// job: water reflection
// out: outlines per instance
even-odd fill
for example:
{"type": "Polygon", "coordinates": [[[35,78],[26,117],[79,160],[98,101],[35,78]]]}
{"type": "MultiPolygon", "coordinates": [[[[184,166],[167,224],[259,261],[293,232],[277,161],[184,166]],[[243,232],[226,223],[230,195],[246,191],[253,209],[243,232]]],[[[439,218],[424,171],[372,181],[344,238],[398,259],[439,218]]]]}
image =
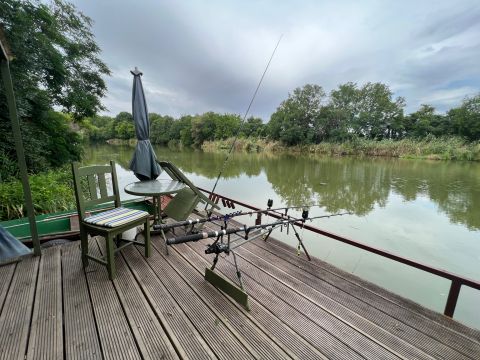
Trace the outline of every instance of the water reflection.
{"type": "MultiPolygon", "coordinates": [[[[329,212],[349,211],[360,216],[368,215],[375,207],[385,207],[391,194],[399,194],[405,202],[416,200],[420,196],[426,196],[454,223],[461,224],[472,230],[480,230],[480,164],[475,163],[426,161],[374,158],[343,157],[339,158],[264,154],[249,154],[237,153],[232,156],[223,173],[224,178],[233,179],[245,176],[250,177],[258,177],[263,171],[274,192],[288,205],[321,204],[329,212]]],[[[226,155],[190,150],[175,151],[167,148],[156,147],[157,158],[173,162],[186,173],[200,176],[210,179],[215,179],[226,155]]],[[[118,146],[96,146],[87,149],[86,154],[89,163],[104,163],[113,157],[123,168],[127,168],[134,148],[118,146]]]]}

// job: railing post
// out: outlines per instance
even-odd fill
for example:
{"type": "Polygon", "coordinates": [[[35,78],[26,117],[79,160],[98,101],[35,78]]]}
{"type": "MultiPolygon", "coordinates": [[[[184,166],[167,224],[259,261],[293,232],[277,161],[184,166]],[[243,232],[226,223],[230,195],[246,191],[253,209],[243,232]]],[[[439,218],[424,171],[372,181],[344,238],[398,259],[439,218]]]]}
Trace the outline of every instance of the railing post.
{"type": "Polygon", "coordinates": [[[458,298],[460,290],[462,283],[457,279],[453,280],[452,280],[444,312],[444,316],[445,315],[449,317],[452,318],[454,313],[458,298]]]}

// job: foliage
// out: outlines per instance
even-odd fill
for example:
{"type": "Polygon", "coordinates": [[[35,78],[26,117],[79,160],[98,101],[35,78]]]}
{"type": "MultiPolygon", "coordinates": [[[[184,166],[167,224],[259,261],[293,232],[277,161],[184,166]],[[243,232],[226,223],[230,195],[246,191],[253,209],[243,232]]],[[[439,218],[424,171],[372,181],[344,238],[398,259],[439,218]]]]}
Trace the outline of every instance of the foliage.
{"type": "Polygon", "coordinates": [[[261,118],[257,118],[252,116],[252,117],[247,118],[242,127],[241,128],[240,134],[242,137],[251,138],[260,138],[265,136],[266,134],[266,127],[261,118]]]}
{"type": "MultiPolygon", "coordinates": [[[[372,156],[401,157],[399,158],[419,158],[437,160],[457,160],[480,161],[480,143],[476,142],[470,143],[459,137],[438,137],[431,136],[423,139],[415,139],[409,138],[398,140],[387,139],[381,140],[366,139],[361,137],[353,137],[349,140],[342,142],[329,142],[325,141],[318,144],[301,145],[293,146],[286,146],[277,141],[269,141],[262,139],[241,139],[237,141],[235,148],[238,151],[254,152],[291,153],[306,153],[337,156],[349,155],[372,156]]],[[[234,138],[203,143],[202,149],[207,152],[224,151],[229,151],[234,138]]]]}
{"type": "MultiPolygon", "coordinates": [[[[79,158],[80,151],[79,138],[70,131],[67,119],[52,111],[54,106],[70,114],[75,121],[87,116],[92,116],[99,110],[103,109],[100,100],[106,92],[106,86],[101,76],[109,74],[109,69],[98,57],[100,50],[95,42],[91,29],[92,21],[73,6],[60,0],[55,0],[48,4],[35,1],[5,0],[0,3],[0,21],[3,25],[8,42],[15,57],[11,62],[10,66],[21,124],[27,163],[30,171],[35,172],[79,158]]],[[[16,158],[6,103],[4,84],[0,82],[0,160],[7,164],[6,171],[2,171],[2,178],[16,175],[16,170],[10,165],[16,158]]]]}
{"type": "Polygon", "coordinates": [[[280,105],[272,115],[266,131],[273,140],[280,140],[288,145],[293,145],[311,143],[316,141],[321,137],[322,127],[320,122],[320,118],[322,107],[322,101],[326,94],[320,86],[307,84],[302,88],[297,88],[280,105]]]}
{"type": "Polygon", "coordinates": [[[452,132],[457,135],[465,137],[471,141],[478,140],[480,139],[480,94],[474,97],[465,99],[462,105],[458,108],[451,109],[447,115],[452,125],[452,132]]]}
{"type": "MultiPolygon", "coordinates": [[[[32,193],[34,209],[36,215],[67,210],[75,208],[75,203],[71,171],[67,167],[60,170],[50,171],[30,176],[29,180],[32,193]]],[[[19,180],[0,183],[0,220],[3,221],[26,216],[26,211],[23,207],[24,201],[22,185],[19,180]]]]}
{"type": "MultiPolygon", "coordinates": [[[[460,107],[450,110],[446,115],[438,114],[431,105],[422,105],[419,110],[408,115],[404,115],[403,110],[405,103],[403,98],[399,97],[394,99],[391,90],[383,83],[367,83],[362,86],[352,83],[346,83],[331,91],[328,97],[319,85],[306,85],[302,88],[297,88],[280,105],[272,115],[270,121],[265,125],[261,118],[250,117],[243,123],[238,115],[209,112],[196,116],[185,115],[178,119],[157,114],[150,114],[151,124],[150,136],[152,143],[173,146],[191,146],[208,150],[221,149],[232,139],[238,135],[237,149],[249,151],[263,151],[263,144],[281,143],[286,146],[307,146],[327,143],[326,147],[330,149],[331,145],[348,153],[357,153],[356,144],[368,144],[369,152],[392,153],[409,154],[416,156],[417,152],[402,151],[407,141],[391,146],[383,146],[404,139],[413,139],[412,144],[431,143],[436,139],[458,137],[458,141],[465,139],[471,141],[480,140],[480,95],[466,100],[460,107]],[[372,145],[376,141],[384,141],[377,147],[372,145]]],[[[87,121],[85,127],[92,140],[125,139],[135,134],[129,113],[122,113],[113,118],[101,117],[87,121]],[[100,130],[99,119],[103,119],[104,130],[100,130]],[[129,131],[124,131],[128,123],[129,131]]],[[[462,158],[465,156],[447,155],[442,151],[435,151],[436,156],[443,158],[462,158]]],[[[423,150],[430,147],[422,145],[423,150]]],[[[422,153],[417,156],[427,156],[422,153]]]]}

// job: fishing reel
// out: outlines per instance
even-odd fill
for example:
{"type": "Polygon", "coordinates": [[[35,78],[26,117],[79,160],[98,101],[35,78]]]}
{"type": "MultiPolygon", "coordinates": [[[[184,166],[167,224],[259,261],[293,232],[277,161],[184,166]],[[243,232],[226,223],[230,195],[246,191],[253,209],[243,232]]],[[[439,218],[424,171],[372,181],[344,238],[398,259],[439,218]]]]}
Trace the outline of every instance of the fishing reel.
{"type": "Polygon", "coordinates": [[[229,247],[230,246],[226,243],[215,242],[207,246],[207,249],[205,250],[205,254],[216,254],[225,253],[228,255],[230,250],[229,247]]]}

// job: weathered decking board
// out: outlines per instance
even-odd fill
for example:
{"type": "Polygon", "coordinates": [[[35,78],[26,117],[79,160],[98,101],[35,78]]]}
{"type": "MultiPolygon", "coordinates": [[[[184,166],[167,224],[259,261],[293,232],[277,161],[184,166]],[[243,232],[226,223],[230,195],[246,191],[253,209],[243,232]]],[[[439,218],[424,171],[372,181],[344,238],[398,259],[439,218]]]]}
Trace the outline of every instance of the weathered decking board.
{"type": "MultiPolygon", "coordinates": [[[[465,326],[442,315],[435,313],[399,296],[393,294],[379,287],[362,280],[355,276],[342,271],[313,257],[312,262],[299,258],[284,244],[272,238],[267,243],[259,241],[245,247],[259,253],[259,256],[281,264],[282,268],[291,275],[299,277],[300,279],[313,278],[312,286],[316,288],[323,283],[340,290],[338,297],[343,297],[352,307],[361,304],[367,307],[366,314],[370,314],[374,322],[378,321],[381,315],[378,311],[393,319],[393,326],[401,336],[407,336],[408,332],[404,326],[415,329],[414,335],[408,341],[415,339],[422,341],[422,345],[428,347],[433,344],[440,343],[448,347],[439,346],[436,350],[440,359],[446,356],[442,349],[456,351],[475,358],[480,354],[480,332],[465,326]],[[262,253],[261,248],[268,251],[262,253]],[[296,267],[298,271],[292,271],[296,267]]],[[[354,308],[356,312],[361,310],[354,308]]],[[[385,328],[390,327],[386,323],[385,328]]],[[[328,290],[324,289],[323,293],[328,290]]]]}
{"type": "MultiPolygon", "coordinates": [[[[120,301],[118,297],[112,282],[108,278],[106,267],[96,263],[91,261],[86,271],[88,286],[93,307],[104,358],[113,360],[120,359],[137,359],[141,357],[123,309],[123,305],[120,301]]],[[[100,258],[100,253],[96,241],[92,241],[89,245],[89,252],[100,258]]]]}
{"type": "MultiPolygon", "coordinates": [[[[397,347],[395,338],[409,344],[415,344],[422,352],[435,358],[454,359],[462,358],[459,353],[440,341],[426,334],[379,310],[367,302],[352,296],[320,278],[313,275],[286,261],[275,256],[252,244],[239,251],[239,255],[258,267],[261,260],[263,268],[274,276],[298,290],[316,302],[321,303],[323,298],[330,304],[329,308],[334,309],[338,307],[335,302],[344,308],[348,308],[350,312],[359,315],[377,327],[369,327],[374,337],[381,339],[385,343],[393,342],[389,347],[404,349],[405,347],[397,347]],[[276,268],[273,263],[283,269],[276,268]]],[[[409,358],[414,358],[416,353],[404,353],[409,358]]]]}
{"type": "Polygon", "coordinates": [[[155,313],[162,323],[169,335],[171,340],[180,356],[184,359],[194,359],[205,360],[217,358],[194,325],[177,304],[175,300],[170,294],[143,257],[143,254],[139,254],[135,249],[130,247],[123,250],[123,255],[128,261],[128,265],[152,307],[155,313]]]}
{"type": "MultiPolygon", "coordinates": [[[[158,359],[179,359],[166,334],[135,280],[125,263],[123,257],[118,256],[116,260],[117,268],[117,275],[113,283],[124,309],[125,314],[135,338],[140,351],[144,358],[153,360],[158,359]]],[[[106,253],[99,246],[103,256],[106,253]]]]}
{"type": "Polygon", "coordinates": [[[0,314],[1,314],[4,303],[4,301],[7,295],[15,269],[16,265],[14,262],[13,264],[3,265],[5,266],[0,266],[0,314]]]}
{"type": "MultiPolygon", "coordinates": [[[[239,264],[244,275],[243,282],[246,288],[250,290],[251,296],[273,311],[276,316],[290,326],[300,329],[310,337],[319,350],[329,358],[343,359],[366,358],[399,359],[396,355],[376,343],[361,333],[319,307],[309,306],[306,300],[285,288],[275,283],[275,279],[266,277],[260,272],[253,274],[246,269],[243,264],[239,264]]],[[[236,281],[236,273],[234,268],[225,261],[218,261],[216,269],[224,274],[232,281],[236,281]]],[[[196,250],[198,255],[206,259],[212,259],[211,255],[205,255],[203,251],[205,249],[204,244],[199,242],[187,245],[196,250]]]]}
{"type": "Polygon", "coordinates": [[[52,359],[54,360],[63,358],[63,334],[62,325],[63,321],[62,304],[62,299],[61,256],[60,247],[52,247],[45,250],[40,260],[37,283],[42,285],[37,287],[33,311],[27,355],[27,360],[44,359],[52,359]]]}
{"type": "Polygon", "coordinates": [[[38,270],[39,258],[30,257],[24,259],[16,266],[15,271],[0,317],[0,359],[5,360],[23,360],[26,354],[28,337],[30,328],[32,311],[34,300],[36,282],[38,270]]]}
{"type": "MultiPolygon", "coordinates": [[[[170,255],[166,256],[162,255],[167,262],[171,265],[195,293],[212,311],[231,325],[232,327],[255,352],[263,359],[280,359],[291,358],[286,353],[263,332],[260,329],[255,322],[247,318],[246,313],[241,311],[235,306],[224,298],[216,296],[216,292],[212,286],[204,281],[201,276],[189,276],[189,269],[192,267],[177,255],[174,250],[170,255]]],[[[158,247],[155,247],[158,252],[158,247]]]]}
{"type": "Polygon", "coordinates": [[[253,350],[245,344],[243,340],[227,321],[216,314],[200,299],[178,274],[163,258],[157,251],[152,251],[152,255],[148,263],[165,287],[174,298],[179,306],[196,327],[213,350],[219,359],[245,359],[258,358],[253,350]]]}
{"type": "MultiPolygon", "coordinates": [[[[0,359],[193,359],[476,359],[480,359],[480,332],[466,327],[316,259],[309,262],[297,256],[292,248],[271,238],[267,242],[256,240],[237,249],[237,259],[242,272],[245,286],[250,295],[250,313],[203,280],[204,268],[210,265],[211,256],[204,253],[206,241],[179,245],[171,248],[169,256],[165,255],[163,243],[159,237],[153,237],[152,257],[145,259],[141,248],[129,247],[116,256],[117,277],[113,282],[108,279],[106,268],[93,262],[83,270],[78,243],[44,250],[41,258],[27,257],[21,262],[0,267],[0,359]]],[[[232,258],[219,259],[216,271],[237,282],[232,258]]],[[[92,239],[92,252],[101,253],[104,241],[92,239]]]]}
{"type": "MultiPolygon", "coordinates": [[[[424,359],[429,357],[422,352],[388,332],[368,321],[351,310],[347,307],[342,306],[314,289],[308,287],[303,283],[299,281],[290,281],[290,276],[268,262],[265,266],[265,275],[261,276],[264,281],[268,281],[268,285],[276,295],[292,291],[296,293],[291,300],[295,303],[298,308],[309,314],[314,314],[310,318],[316,318],[317,322],[322,320],[323,316],[314,307],[312,310],[312,304],[319,307],[327,312],[344,321],[359,332],[373,340],[382,344],[390,351],[408,359],[424,359]]],[[[237,261],[243,272],[251,277],[257,275],[260,268],[252,266],[255,262],[248,263],[243,259],[244,251],[237,251],[237,261]]],[[[253,258],[248,261],[257,260],[253,258]]],[[[258,282],[260,277],[256,276],[258,282]]]]}
{"type": "Polygon", "coordinates": [[[447,339],[454,337],[463,345],[465,337],[470,338],[477,344],[480,340],[480,331],[466,326],[459,322],[454,321],[440,313],[433,311],[410,300],[395,294],[383,288],[344,271],[319,259],[315,258],[310,262],[298,257],[292,252],[292,248],[288,245],[271,237],[268,242],[255,242],[254,245],[261,247],[272,253],[279,258],[285,259],[301,269],[306,271],[310,271],[315,275],[321,279],[326,278],[331,283],[339,287],[345,287],[345,291],[353,296],[367,299],[366,301],[371,304],[388,313],[393,310],[391,315],[397,315],[400,321],[405,322],[411,321],[414,327],[418,328],[426,319],[435,322],[433,329],[430,327],[431,323],[427,322],[426,331],[434,331],[434,336],[443,335],[447,339]]]}
{"type": "Polygon", "coordinates": [[[62,247],[63,298],[64,302],[64,307],[65,355],[67,359],[76,360],[103,359],[96,325],[84,270],[81,262],[80,249],[78,242],[74,244],[62,247]]]}

